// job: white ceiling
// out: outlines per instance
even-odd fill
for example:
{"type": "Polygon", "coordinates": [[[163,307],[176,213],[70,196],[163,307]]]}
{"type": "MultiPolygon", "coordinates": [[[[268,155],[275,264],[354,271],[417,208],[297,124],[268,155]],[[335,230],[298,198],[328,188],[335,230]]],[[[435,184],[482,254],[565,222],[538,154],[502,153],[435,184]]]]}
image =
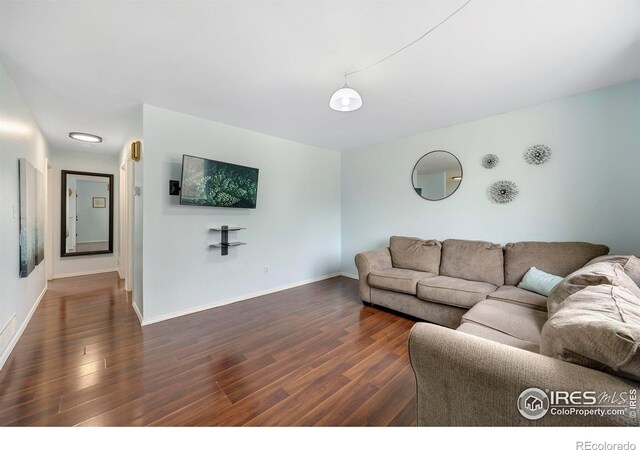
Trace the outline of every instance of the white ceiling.
{"type": "Polygon", "coordinates": [[[640,78],[640,1],[539,0],[519,1],[475,0],[450,21],[416,45],[376,67],[350,77],[350,85],[361,92],[365,106],[353,113],[334,112],[327,105],[332,92],[343,84],[342,73],[370,64],[413,40],[458,7],[465,0],[413,1],[295,1],[157,2],[103,2],[21,1],[0,3],[0,59],[28,103],[47,138],[53,145],[115,152],[121,148],[135,105],[143,102],[330,149],[350,149],[500,113],[634,79],[640,78]],[[93,146],[68,140],[68,131],[81,131],[101,135],[105,142],[93,146]]]}

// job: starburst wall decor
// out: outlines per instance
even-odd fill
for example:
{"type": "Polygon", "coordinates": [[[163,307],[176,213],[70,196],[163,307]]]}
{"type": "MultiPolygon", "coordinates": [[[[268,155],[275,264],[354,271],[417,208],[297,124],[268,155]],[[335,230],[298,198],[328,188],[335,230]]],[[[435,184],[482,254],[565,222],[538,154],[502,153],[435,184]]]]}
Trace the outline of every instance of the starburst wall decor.
{"type": "Polygon", "coordinates": [[[492,184],[489,189],[489,195],[492,200],[496,203],[503,204],[511,202],[515,199],[519,192],[517,185],[513,182],[506,180],[502,180],[492,184]]]}
{"type": "Polygon", "coordinates": [[[483,157],[482,162],[482,166],[487,169],[491,169],[497,166],[499,159],[497,155],[493,154],[488,154],[483,157]]]}
{"type": "Polygon", "coordinates": [[[544,164],[550,160],[551,156],[551,150],[547,145],[538,144],[531,147],[525,152],[524,157],[525,161],[529,164],[536,165],[540,165],[544,164]]]}

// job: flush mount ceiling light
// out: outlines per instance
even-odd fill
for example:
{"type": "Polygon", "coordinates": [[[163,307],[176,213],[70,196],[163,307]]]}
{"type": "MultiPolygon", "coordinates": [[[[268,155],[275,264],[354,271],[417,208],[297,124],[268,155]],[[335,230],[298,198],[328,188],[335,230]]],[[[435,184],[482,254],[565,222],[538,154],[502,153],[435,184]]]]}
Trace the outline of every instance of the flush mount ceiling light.
{"type": "Polygon", "coordinates": [[[84,142],[97,143],[101,143],[103,139],[99,136],[86,133],[78,132],[70,132],[69,135],[70,138],[76,140],[84,142]]]}
{"type": "Polygon", "coordinates": [[[331,109],[341,112],[351,112],[361,108],[363,103],[360,94],[354,89],[349,87],[347,83],[347,77],[354,74],[367,70],[381,63],[394,56],[421,40],[433,31],[446,22],[470,3],[472,0],[468,0],[440,22],[413,41],[387,56],[374,63],[359,69],[345,73],[344,78],[345,82],[343,87],[334,92],[330,100],[329,105],[331,109]]]}

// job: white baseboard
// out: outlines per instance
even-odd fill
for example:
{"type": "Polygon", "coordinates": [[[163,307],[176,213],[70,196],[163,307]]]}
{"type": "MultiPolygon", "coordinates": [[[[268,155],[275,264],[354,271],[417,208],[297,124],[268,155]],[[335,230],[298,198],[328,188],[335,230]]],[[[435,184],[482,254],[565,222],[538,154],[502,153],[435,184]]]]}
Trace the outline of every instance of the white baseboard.
{"type": "Polygon", "coordinates": [[[360,278],[356,275],[345,272],[340,272],[339,275],[342,276],[349,278],[358,280],[360,278]]]}
{"type": "Polygon", "coordinates": [[[141,319],[141,325],[144,326],[171,319],[195,313],[214,308],[249,299],[285,290],[320,281],[342,275],[341,273],[337,272],[331,274],[289,284],[266,290],[256,292],[233,298],[219,301],[214,304],[209,304],[179,311],[178,312],[166,314],[148,318],[141,319]]]}
{"type": "Polygon", "coordinates": [[[143,323],[143,319],[142,315],[139,310],[135,302],[132,301],[132,306],[136,314],[141,325],[145,325],[143,323]]]}
{"type": "Polygon", "coordinates": [[[119,270],[116,268],[110,268],[108,269],[99,269],[90,271],[82,272],[69,273],[59,274],[54,274],[53,277],[54,279],[67,278],[71,277],[88,275],[104,273],[112,272],[116,272],[119,270]]]}
{"type": "Polygon", "coordinates": [[[38,298],[29,312],[26,318],[14,336],[11,340],[6,348],[0,356],[0,370],[1,370],[11,354],[15,346],[25,330],[37,308],[38,307],[48,288],[46,283],[45,286],[38,298]]]}

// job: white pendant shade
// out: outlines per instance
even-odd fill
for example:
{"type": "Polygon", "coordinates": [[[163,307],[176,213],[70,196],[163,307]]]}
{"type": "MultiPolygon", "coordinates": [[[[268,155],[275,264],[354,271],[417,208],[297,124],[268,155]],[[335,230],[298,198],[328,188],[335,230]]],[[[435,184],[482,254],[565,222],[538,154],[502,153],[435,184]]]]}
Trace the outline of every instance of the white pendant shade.
{"type": "Polygon", "coordinates": [[[355,90],[347,86],[347,77],[364,71],[372,68],[412,46],[424,38],[437,28],[441,26],[469,4],[472,0],[466,0],[463,4],[437,24],[428,30],[416,39],[390,54],[373,63],[356,70],[352,70],[344,74],[344,79],[345,83],[343,87],[335,92],[331,97],[329,105],[334,110],[342,112],[350,112],[361,108],[363,103],[360,94],[355,90]]]}
{"type": "Polygon", "coordinates": [[[354,111],[360,108],[363,104],[362,99],[359,93],[345,84],[345,86],[337,90],[331,97],[329,105],[334,110],[342,112],[347,112],[354,111]]]}

